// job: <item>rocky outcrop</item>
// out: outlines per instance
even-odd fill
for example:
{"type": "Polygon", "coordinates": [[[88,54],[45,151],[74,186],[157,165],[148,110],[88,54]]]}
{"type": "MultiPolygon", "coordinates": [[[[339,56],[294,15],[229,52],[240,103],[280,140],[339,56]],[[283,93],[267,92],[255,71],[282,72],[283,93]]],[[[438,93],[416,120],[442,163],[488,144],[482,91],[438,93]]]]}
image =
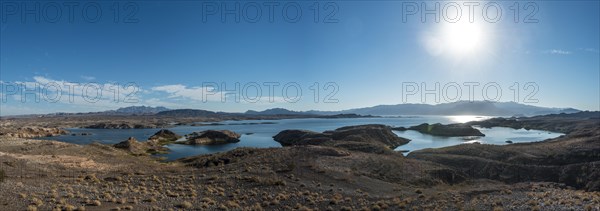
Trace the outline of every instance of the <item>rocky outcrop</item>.
{"type": "Polygon", "coordinates": [[[181,136],[176,134],[173,132],[169,130],[165,129],[161,129],[153,135],[147,140],[150,142],[156,142],[156,144],[161,145],[169,144],[170,143],[174,142],[180,138],[181,138],[181,136]]]}
{"type": "Polygon", "coordinates": [[[129,137],[128,139],[122,142],[112,145],[116,148],[122,149],[125,150],[134,155],[146,155],[151,154],[164,153],[168,151],[169,149],[161,145],[154,141],[143,142],[139,142],[138,140],[133,137],[129,137]]]}
{"type": "MultiPolygon", "coordinates": [[[[591,120],[587,119],[576,121],[569,119],[554,119],[558,123],[547,123],[547,119],[534,118],[523,119],[523,125],[534,125],[543,126],[551,124],[553,128],[562,128],[566,127],[575,128],[572,132],[564,136],[539,142],[510,144],[506,145],[466,144],[436,149],[427,149],[411,152],[407,157],[433,162],[447,166],[474,178],[483,178],[508,182],[538,181],[563,183],[573,187],[590,191],[600,191],[600,169],[596,167],[600,164],[600,145],[598,141],[600,137],[600,120],[591,120]],[[595,124],[589,124],[589,121],[595,121],[595,124]]],[[[507,122],[512,123],[512,121],[505,121],[498,119],[492,119],[489,123],[507,122]]]]}
{"type": "MultiPolygon", "coordinates": [[[[439,184],[455,184],[463,181],[467,178],[461,173],[440,165],[406,158],[399,153],[385,153],[381,154],[371,153],[360,153],[340,148],[326,146],[305,145],[277,148],[247,148],[243,147],[225,152],[195,156],[178,159],[177,162],[182,163],[187,166],[208,170],[215,166],[227,169],[234,169],[238,171],[247,172],[253,169],[268,169],[278,173],[286,172],[286,177],[291,179],[287,182],[309,184],[314,180],[318,188],[321,182],[327,181],[330,187],[346,187],[350,184],[358,189],[369,189],[379,193],[384,189],[397,191],[396,187],[400,188],[423,187],[430,187],[439,184]]],[[[251,179],[246,177],[241,179],[256,182],[263,179],[251,179]]],[[[270,174],[260,174],[259,178],[268,178],[270,174]]],[[[219,172],[219,177],[224,174],[219,172]]],[[[403,210],[398,208],[393,210],[403,210]]]]}
{"type": "Polygon", "coordinates": [[[273,137],[275,141],[279,142],[282,146],[305,145],[319,145],[325,143],[323,142],[331,141],[331,139],[328,135],[321,133],[305,130],[283,130],[273,137]]]}
{"type": "Polygon", "coordinates": [[[595,111],[593,112],[581,112],[569,114],[552,114],[548,115],[523,118],[494,118],[483,121],[477,121],[465,123],[466,124],[474,125],[485,128],[498,127],[508,127],[516,129],[520,129],[523,128],[528,130],[531,129],[544,130],[563,133],[570,133],[576,131],[590,130],[596,127],[600,118],[600,111],[595,111]]]}
{"type": "Polygon", "coordinates": [[[351,126],[339,128],[335,130],[321,133],[303,130],[286,130],[282,131],[272,138],[284,146],[309,145],[316,145],[337,147],[355,151],[359,151],[371,153],[383,153],[392,150],[397,147],[408,143],[410,140],[396,136],[392,131],[391,127],[383,125],[361,125],[357,126],[351,126]]]}
{"type": "Polygon", "coordinates": [[[181,144],[196,145],[212,145],[232,143],[236,143],[240,141],[239,139],[241,135],[229,130],[207,130],[200,132],[195,132],[191,134],[186,135],[187,141],[181,143],[181,144]]]}
{"type": "Polygon", "coordinates": [[[62,129],[56,128],[34,127],[22,127],[12,131],[0,133],[0,135],[11,137],[22,138],[29,138],[46,137],[50,137],[55,136],[64,135],[68,133],[68,131],[62,129]]]}
{"type": "Polygon", "coordinates": [[[129,137],[128,139],[122,142],[112,145],[116,148],[127,150],[129,152],[135,155],[141,155],[145,154],[148,149],[148,145],[145,144],[138,141],[133,137],[129,137]]]}
{"type": "Polygon", "coordinates": [[[402,127],[394,128],[394,130],[402,131],[405,130],[414,130],[424,134],[429,134],[429,135],[450,137],[471,136],[486,136],[478,130],[467,124],[451,124],[445,125],[437,123],[435,124],[429,124],[425,123],[407,128],[402,127]]]}

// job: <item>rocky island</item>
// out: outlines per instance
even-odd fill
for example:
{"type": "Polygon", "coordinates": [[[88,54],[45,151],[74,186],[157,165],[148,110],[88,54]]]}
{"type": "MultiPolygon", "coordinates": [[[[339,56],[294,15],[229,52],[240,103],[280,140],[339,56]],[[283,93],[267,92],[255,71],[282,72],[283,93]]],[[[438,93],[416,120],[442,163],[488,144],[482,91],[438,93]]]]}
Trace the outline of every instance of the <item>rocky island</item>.
{"type": "Polygon", "coordinates": [[[172,143],[176,141],[182,137],[183,136],[178,135],[171,131],[166,129],[161,129],[150,137],[149,138],[148,140],[152,142],[156,142],[159,145],[164,145],[172,143]]]}
{"type": "Polygon", "coordinates": [[[322,133],[300,130],[285,130],[274,136],[274,140],[285,146],[317,145],[334,147],[357,151],[361,151],[373,153],[383,153],[394,149],[409,142],[410,140],[396,136],[392,131],[391,127],[383,125],[361,125],[357,126],[352,126],[344,127],[331,131],[326,131],[322,133]]]}
{"type": "Polygon", "coordinates": [[[475,128],[468,124],[452,124],[444,125],[439,123],[433,124],[424,123],[419,125],[413,126],[407,128],[401,127],[396,127],[392,129],[399,131],[412,130],[417,131],[421,133],[426,134],[437,136],[453,137],[466,136],[486,136],[475,128]]]}
{"type": "Polygon", "coordinates": [[[169,149],[163,145],[165,145],[173,143],[181,137],[171,131],[165,129],[161,129],[150,137],[147,141],[143,142],[139,141],[133,137],[130,137],[126,140],[119,143],[112,145],[116,148],[125,150],[133,155],[163,154],[168,153],[169,149]]]}
{"type": "Polygon", "coordinates": [[[208,130],[200,132],[195,132],[191,134],[186,135],[186,141],[180,142],[176,142],[181,144],[196,145],[214,145],[232,143],[236,143],[240,141],[239,139],[241,135],[229,130],[208,130]]]}

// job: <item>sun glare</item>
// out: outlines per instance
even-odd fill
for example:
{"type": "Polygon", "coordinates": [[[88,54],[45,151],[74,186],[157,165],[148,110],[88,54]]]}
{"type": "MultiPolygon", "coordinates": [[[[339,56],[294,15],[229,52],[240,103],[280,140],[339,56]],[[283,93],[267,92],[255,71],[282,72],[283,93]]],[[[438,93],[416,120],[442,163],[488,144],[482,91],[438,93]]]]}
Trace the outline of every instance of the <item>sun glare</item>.
{"type": "Polygon", "coordinates": [[[472,121],[481,121],[492,118],[488,116],[483,116],[465,115],[458,115],[456,116],[449,116],[449,118],[452,122],[457,123],[464,123],[472,121]]]}
{"type": "Polygon", "coordinates": [[[481,48],[482,42],[482,27],[477,24],[473,23],[465,22],[460,22],[456,23],[446,23],[443,30],[444,42],[449,50],[453,53],[464,55],[465,54],[470,54],[476,52],[481,48]]]}
{"type": "Polygon", "coordinates": [[[490,47],[488,42],[490,41],[488,29],[483,25],[479,23],[471,23],[467,21],[461,21],[454,23],[441,23],[432,31],[423,34],[422,40],[425,48],[432,56],[444,55],[454,58],[462,59],[469,56],[478,55],[484,51],[486,47],[490,47]]]}

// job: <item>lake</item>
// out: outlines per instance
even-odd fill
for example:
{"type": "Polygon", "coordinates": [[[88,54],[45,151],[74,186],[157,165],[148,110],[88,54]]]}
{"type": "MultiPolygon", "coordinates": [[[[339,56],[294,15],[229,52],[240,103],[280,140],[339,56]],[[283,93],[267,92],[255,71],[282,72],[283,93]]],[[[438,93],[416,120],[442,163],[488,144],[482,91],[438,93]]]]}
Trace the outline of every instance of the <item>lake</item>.
{"type": "MultiPolygon", "coordinates": [[[[271,120],[247,120],[218,122],[218,125],[191,126],[176,126],[168,129],[180,135],[188,134],[196,131],[209,130],[222,130],[226,129],[241,134],[240,142],[222,145],[196,146],[172,144],[166,146],[172,150],[169,154],[161,155],[171,160],[189,156],[227,151],[240,147],[257,147],[261,148],[276,147],[282,147],[279,143],[275,142],[272,137],[283,130],[292,129],[310,130],[320,132],[345,126],[367,124],[382,124],[396,127],[400,126],[407,127],[425,123],[440,123],[444,124],[459,123],[476,120],[483,120],[491,117],[479,116],[408,116],[402,117],[358,118],[344,118],[332,119],[314,118],[271,120]]],[[[514,129],[499,127],[493,128],[477,128],[487,136],[472,140],[466,140],[461,137],[440,137],[424,134],[414,131],[394,131],[397,135],[412,140],[407,144],[399,147],[395,150],[403,150],[413,151],[426,148],[436,148],[475,142],[486,144],[506,144],[507,139],[515,143],[539,141],[556,137],[564,134],[537,130],[514,129]]],[[[160,129],[96,129],[70,128],[69,132],[79,134],[88,132],[92,135],[82,136],[65,135],[43,138],[78,144],[89,144],[95,142],[106,144],[115,144],[134,136],[139,141],[146,140],[160,129]]]]}

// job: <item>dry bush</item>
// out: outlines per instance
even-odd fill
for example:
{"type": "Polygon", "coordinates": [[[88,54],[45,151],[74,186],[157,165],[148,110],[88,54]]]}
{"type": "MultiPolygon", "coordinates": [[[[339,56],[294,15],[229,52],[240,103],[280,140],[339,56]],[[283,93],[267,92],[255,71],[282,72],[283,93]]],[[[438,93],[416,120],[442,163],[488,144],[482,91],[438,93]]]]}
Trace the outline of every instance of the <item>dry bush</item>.
{"type": "Polygon", "coordinates": [[[176,207],[187,209],[189,209],[193,207],[192,203],[187,201],[185,201],[183,202],[176,207]]]}
{"type": "Polygon", "coordinates": [[[5,170],[0,169],[0,182],[3,182],[5,179],[6,175],[4,171],[5,170]]]}

